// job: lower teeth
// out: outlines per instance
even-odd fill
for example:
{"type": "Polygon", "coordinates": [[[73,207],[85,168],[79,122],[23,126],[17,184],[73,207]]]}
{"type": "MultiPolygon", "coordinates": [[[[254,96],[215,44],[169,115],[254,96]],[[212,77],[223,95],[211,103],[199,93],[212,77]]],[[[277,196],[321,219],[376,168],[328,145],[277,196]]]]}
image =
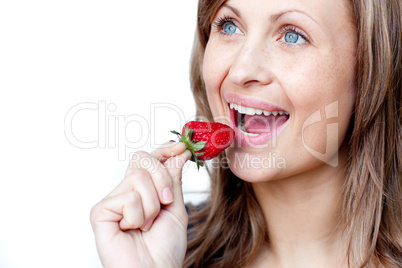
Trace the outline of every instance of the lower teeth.
{"type": "Polygon", "coordinates": [[[245,127],[244,120],[242,120],[238,126],[238,128],[242,134],[243,133],[244,135],[251,136],[257,136],[260,134],[256,134],[247,132],[245,127]]]}

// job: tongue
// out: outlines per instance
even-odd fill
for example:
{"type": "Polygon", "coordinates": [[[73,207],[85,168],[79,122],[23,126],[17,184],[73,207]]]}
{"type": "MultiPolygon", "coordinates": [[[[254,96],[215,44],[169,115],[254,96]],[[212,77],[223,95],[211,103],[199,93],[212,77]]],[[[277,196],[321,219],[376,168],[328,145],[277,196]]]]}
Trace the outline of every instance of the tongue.
{"type": "Polygon", "coordinates": [[[284,124],[287,120],[289,118],[285,115],[278,115],[276,116],[272,115],[268,116],[262,115],[245,115],[244,119],[245,123],[246,132],[250,133],[259,134],[273,132],[280,126],[284,124]]]}

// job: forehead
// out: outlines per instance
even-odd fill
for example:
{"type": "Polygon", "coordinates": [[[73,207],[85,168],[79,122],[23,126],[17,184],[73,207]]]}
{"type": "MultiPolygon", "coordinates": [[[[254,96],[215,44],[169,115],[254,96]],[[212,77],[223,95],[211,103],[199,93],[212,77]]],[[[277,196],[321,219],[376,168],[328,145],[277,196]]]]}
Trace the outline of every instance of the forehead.
{"type": "Polygon", "coordinates": [[[277,14],[279,14],[290,11],[300,11],[310,16],[318,22],[318,21],[329,24],[333,21],[354,21],[351,19],[352,9],[351,0],[231,0],[227,1],[224,1],[218,11],[218,12],[223,8],[232,7],[239,11],[240,15],[245,16],[259,18],[259,19],[277,14]]]}

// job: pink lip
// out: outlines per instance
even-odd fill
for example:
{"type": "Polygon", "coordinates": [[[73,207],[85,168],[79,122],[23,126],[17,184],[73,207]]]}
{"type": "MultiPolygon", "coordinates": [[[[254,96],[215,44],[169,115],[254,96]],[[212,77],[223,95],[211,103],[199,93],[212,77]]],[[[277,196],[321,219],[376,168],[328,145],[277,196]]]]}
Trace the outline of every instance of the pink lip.
{"type": "Polygon", "coordinates": [[[224,96],[225,100],[229,103],[233,103],[238,104],[244,106],[250,107],[255,109],[259,109],[269,111],[283,111],[287,112],[286,110],[270,103],[263,101],[258,99],[241,97],[241,96],[231,93],[225,93],[224,96]]]}
{"type": "MultiPolygon", "coordinates": [[[[261,145],[267,144],[271,139],[278,135],[278,134],[287,124],[287,122],[283,124],[277,128],[272,132],[263,133],[257,136],[247,136],[240,132],[235,121],[235,113],[234,109],[230,109],[230,113],[231,125],[235,133],[235,141],[239,144],[244,147],[250,147],[261,148],[261,145]]],[[[223,96],[228,103],[233,103],[238,104],[257,109],[260,109],[268,111],[287,111],[272,104],[256,99],[240,97],[240,96],[231,93],[227,93],[223,96]]]]}

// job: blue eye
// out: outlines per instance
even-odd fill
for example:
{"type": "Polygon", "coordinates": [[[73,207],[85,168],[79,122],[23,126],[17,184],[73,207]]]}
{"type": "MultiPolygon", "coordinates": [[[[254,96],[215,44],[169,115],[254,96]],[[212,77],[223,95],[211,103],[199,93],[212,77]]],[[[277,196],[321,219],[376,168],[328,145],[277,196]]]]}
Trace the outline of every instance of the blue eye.
{"type": "Polygon", "coordinates": [[[299,35],[297,33],[291,32],[287,32],[284,37],[285,41],[288,43],[297,43],[297,42],[299,39],[299,35]]]}
{"type": "Polygon", "coordinates": [[[236,33],[237,29],[237,25],[236,27],[233,23],[226,23],[228,24],[224,25],[224,29],[223,29],[225,33],[231,34],[236,33]]]}
{"type": "Polygon", "coordinates": [[[288,26],[280,30],[280,33],[283,34],[280,40],[283,44],[285,44],[289,46],[299,46],[306,45],[309,43],[309,39],[307,38],[305,34],[295,27],[291,26],[288,26]]]}
{"type": "Polygon", "coordinates": [[[237,25],[236,24],[231,17],[224,16],[219,18],[213,23],[213,24],[220,34],[225,35],[230,35],[228,36],[235,34],[244,35],[237,25]]]}

